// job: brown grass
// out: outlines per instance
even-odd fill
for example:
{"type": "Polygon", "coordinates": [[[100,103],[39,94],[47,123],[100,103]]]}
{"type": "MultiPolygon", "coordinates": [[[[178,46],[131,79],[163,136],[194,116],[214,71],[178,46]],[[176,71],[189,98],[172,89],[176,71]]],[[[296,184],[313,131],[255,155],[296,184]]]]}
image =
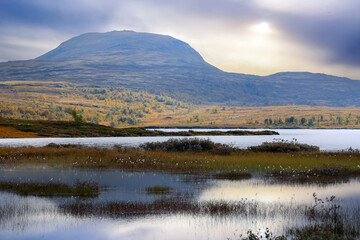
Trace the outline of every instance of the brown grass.
{"type": "Polygon", "coordinates": [[[39,136],[35,133],[31,132],[26,132],[20,131],[14,128],[10,127],[6,127],[0,126],[0,138],[34,138],[39,136]]]}

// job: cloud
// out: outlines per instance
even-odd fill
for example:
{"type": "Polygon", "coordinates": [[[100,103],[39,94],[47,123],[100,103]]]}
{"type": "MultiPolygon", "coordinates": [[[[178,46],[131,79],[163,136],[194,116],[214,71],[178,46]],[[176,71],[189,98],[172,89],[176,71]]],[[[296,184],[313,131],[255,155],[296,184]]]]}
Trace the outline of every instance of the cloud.
{"type": "MultiPolygon", "coordinates": [[[[313,49],[321,49],[329,52],[327,59],[323,59],[326,63],[347,64],[354,66],[360,66],[360,50],[359,46],[360,34],[360,16],[358,13],[360,10],[360,2],[351,0],[347,1],[345,5],[343,1],[328,1],[324,7],[319,10],[315,8],[310,8],[305,12],[305,6],[320,6],[320,0],[315,0],[308,4],[304,4],[305,0],[302,4],[297,5],[297,10],[292,9],[297,13],[280,11],[274,19],[281,30],[286,33],[290,41],[297,42],[302,45],[307,45],[313,49]]],[[[278,0],[270,0],[266,3],[273,2],[278,0]]]]}
{"type": "Polygon", "coordinates": [[[351,76],[360,79],[360,45],[360,2],[356,0],[339,1],[335,0],[314,0],[310,1],[290,0],[286,1],[278,0],[184,0],[180,1],[164,0],[104,0],[100,1],[90,0],[60,0],[56,1],[40,0],[0,0],[0,34],[7,37],[0,39],[0,60],[21,59],[37,57],[70,37],[87,32],[101,32],[126,29],[171,35],[187,42],[202,54],[205,59],[215,65],[229,71],[262,74],[269,74],[279,71],[289,70],[302,71],[321,71],[339,75],[351,76]],[[270,34],[261,33],[253,29],[263,29],[267,26],[270,34]]]}
{"type": "Polygon", "coordinates": [[[313,0],[309,1],[299,0],[289,0],[285,1],[281,0],[254,0],[259,8],[266,9],[277,12],[283,12],[289,14],[293,14],[306,15],[308,16],[313,15],[315,16],[331,14],[337,12],[343,14],[353,10],[353,7],[359,2],[356,0],[348,0],[344,1],[332,0],[313,0]]]}
{"type": "Polygon", "coordinates": [[[29,1],[25,0],[16,0],[10,1],[2,0],[0,3],[0,24],[1,26],[12,24],[16,26],[30,26],[53,28],[63,31],[69,31],[77,29],[89,29],[94,26],[96,27],[108,20],[108,16],[106,12],[102,12],[95,8],[83,7],[87,5],[83,5],[79,4],[80,2],[66,0],[56,1],[33,0],[29,1]]]}

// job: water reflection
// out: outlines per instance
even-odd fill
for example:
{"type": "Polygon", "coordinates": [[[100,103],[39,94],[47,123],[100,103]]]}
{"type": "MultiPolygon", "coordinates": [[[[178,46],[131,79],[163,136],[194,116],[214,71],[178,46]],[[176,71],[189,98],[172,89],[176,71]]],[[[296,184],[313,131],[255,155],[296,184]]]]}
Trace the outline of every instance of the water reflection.
{"type": "MultiPolygon", "coordinates": [[[[154,186],[166,186],[175,190],[172,194],[174,195],[190,193],[197,195],[206,184],[194,181],[185,181],[189,176],[162,173],[148,172],[132,172],[117,170],[101,170],[79,169],[52,168],[50,167],[35,167],[31,166],[25,167],[12,167],[2,166],[0,169],[0,181],[9,181],[17,183],[26,182],[34,182],[47,183],[51,182],[72,185],[78,181],[85,182],[96,182],[102,190],[98,198],[92,201],[102,202],[105,201],[152,201],[158,198],[158,196],[150,195],[145,193],[144,189],[154,186]]],[[[61,202],[63,199],[59,199],[61,202]]]]}
{"type": "Polygon", "coordinates": [[[293,202],[309,204],[313,202],[313,194],[315,191],[319,198],[322,198],[328,197],[335,194],[337,198],[348,201],[352,200],[360,202],[360,192],[356,190],[360,189],[360,180],[353,179],[347,183],[321,185],[315,184],[292,184],[287,182],[279,183],[273,183],[260,178],[253,179],[240,181],[217,180],[212,182],[209,187],[204,190],[199,197],[199,201],[237,201],[240,199],[244,199],[253,200],[266,203],[272,203],[276,202],[289,203],[293,202]]]}
{"type": "Polygon", "coordinates": [[[341,204],[341,215],[346,221],[356,225],[360,222],[360,218],[357,213],[360,209],[360,180],[352,179],[346,183],[322,185],[312,184],[296,184],[284,182],[270,182],[262,177],[239,181],[216,180],[202,178],[200,182],[190,176],[147,172],[147,173],[112,170],[101,171],[81,169],[36,168],[32,167],[20,168],[2,167],[0,171],[0,181],[9,181],[18,182],[29,181],[46,182],[50,180],[54,182],[72,184],[78,179],[82,181],[90,180],[98,182],[100,186],[104,186],[98,199],[85,201],[71,198],[60,199],[54,198],[24,197],[0,191],[0,239],[152,239],[236,239],[241,234],[246,234],[248,229],[264,231],[267,226],[276,234],[282,234],[289,228],[296,226],[303,226],[311,222],[306,214],[308,207],[313,205],[312,193],[316,192],[320,198],[336,195],[336,203],[341,204]],[[149,195],[139,190],[156,185],[165,185],[176,189],[176,193],[163,196],[149,195]],[[106,208],[112,204],[117,204],[121,207],[135,207],[129,213],[136,211],[136,206],[142,206],[146,211],[140,214],[117,214],[106,208]],[[74,206],[87,206],[92,207],[83,208],[84,212],[74,211],[74,206]]]}

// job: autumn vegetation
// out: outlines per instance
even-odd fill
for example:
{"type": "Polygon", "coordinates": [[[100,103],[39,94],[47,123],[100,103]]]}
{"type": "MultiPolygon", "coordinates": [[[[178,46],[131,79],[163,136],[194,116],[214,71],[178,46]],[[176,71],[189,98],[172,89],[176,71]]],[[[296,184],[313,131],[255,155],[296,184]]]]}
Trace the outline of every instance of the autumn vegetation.
{"type": "Polygon", "coordinates": [[[9,82],[0,82],[0,116],[7,118],[30,120],[55,120],[68,121],[73,120],[73,109],[81,117],[83,122],[99,124],[115,127],[129,127],[136,126],[147,127],[151,126],[166,127],[230,127],[253,128],[360,128],[360,107],[345,107],[291,106],[247,107],[239,107],[223,105],[196,105],[189,101],[189,97],[183,97],[179,94],[172,96],[159,94],[155,95],[142,90],[132,90],[122,87],[87,87],[73,83],[57,82],[11,81],[9,82]]]}
{"type": "MultiPolygon", "coordinates": [[[[162,171],[174,173],[181,173],[212,174],[238,172],[245,173],[258,172],[274,174],[279,173],[289,173],[291,177],[293,172],[297,172],[306,175],[307,171],[312,171],[318,175],[332,175],[330,174],[349,176],[359,173],[360,155],[359,151],[335,152],[331,153],[314,151],[286,152],[279,153],[277,152],[242,150],[234,150],[226,154],[220,153],[213,150],[197,150],[191,149],[187,151],[169,151],[147,150],[131,147],[116,146],[112,149],[108,149],[91,147],[83,147],[78,145],[62,146],[52,144],[45,147],[0,148],[0,164],[13,165],[19,165],[28,164],[78,168],[114,168],[126,170],[145,171],[162,171]],[[338,169],[333,171],[328,169],[338,169]]],[[[236,174],[230,175],[228,176],[236,176],[236,174]]]]}
{"type": "Polygon", "coordinates": [[[14,138],[21,137],[19,138],[34,137],[117,137],[152,136],[199,136],[222,135],[232,135],[236,136],[245,135],[279,135],[276,131],[265,130],[259,131],[232,130],[226,131],[194,131],[190,130],[186,131],[179,131],[171,132],[156,130],[148,130],[144,128],[138,127],[117,128],[91,123],[83,122],[83,118],[74,110],[72,111],[73,121],[57,121],[35,120],[30,120],[8,119],[0,117],[0,130],[4,130],[0,135],[4,138],[14,138]]]}

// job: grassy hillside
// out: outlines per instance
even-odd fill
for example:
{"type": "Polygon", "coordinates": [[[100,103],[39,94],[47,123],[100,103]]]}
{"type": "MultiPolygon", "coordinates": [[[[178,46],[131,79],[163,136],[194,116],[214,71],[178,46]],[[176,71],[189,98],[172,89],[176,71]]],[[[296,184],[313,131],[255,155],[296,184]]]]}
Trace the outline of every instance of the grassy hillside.
{"type": "MultiPolygon", "coordinates": [[[[74,108],[79,115],[83,116],[85,122],[123,128],[136,126],[145,127],[149,126],[172,127],[232,127],[257,128],[360,128],[360,107],[354,107],[345,108],[337,107],[301,106],[248,107],[231,107],[223,105],[216,106],[196,105],[180,101],[165,95],[154,95],[144,91],[135,91],[124,88],[112,88],[86,87],[82,85],[68,83],[16,81],[9,82],[0,82],[0,116],[7,118],[31,120],[54,120],[67,121],[72,120],[71,112],[74,108]]],[[[2,136],[7,137],[6,133],[2,130],[2,136]]]]}
{"type": "Polygon", "coordinates": [[[32,120],[72,120],[71,112],[75,108],[79,114],[83,116],[85,121],[91,123],[103,124],[115,127],[126,127],[138,125],[143,125],[147,121],[154,121],[155,119],[168,118],[173,115],[187,113],[192,107],[192,105],[179,101],[167,96],[157,95],[153,95],[143,91],[134,91],[124,88],[91,88],[80,85],[60,82],[57,83],[51,82],[10,81],[12,82],[0,82],[0,116],[8,118],[32,120]]]}

